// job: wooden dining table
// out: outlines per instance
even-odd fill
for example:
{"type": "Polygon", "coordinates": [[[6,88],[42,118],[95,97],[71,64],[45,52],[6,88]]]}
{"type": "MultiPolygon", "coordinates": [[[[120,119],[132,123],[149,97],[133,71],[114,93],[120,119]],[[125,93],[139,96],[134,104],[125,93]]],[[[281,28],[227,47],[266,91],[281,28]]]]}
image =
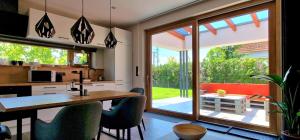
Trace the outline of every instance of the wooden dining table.
{"type": "MultiPolygon", "coordinates": [[[[15,113],[16,115],[29,114],[29,115],[31,119],[30,125],[31,124],[30,128],[31,128],[30,132],[31,138],[33,140],[34,138],[35,127],[34,123],[37,118],[37,110],[50,108],[67,106],[72,105],[85,103],[97,101],[102,101],[128,97],[139,96],[139,94],[131,92],[109,91],[97,91],[95,92],[89,92],[87,96],[82,96],[71,94],[62,94],[40,95],[34,96],[18,97],[4,98],[0,98],[0,112],[3,113],[15,113]]],[[[22,139],[22,133],[23,132],[16,132],[21,134],[17,134],[17,138],[18,140],[22,139]]],[[[22,127],[22,125],[17,125],[17,127],[22,127]]],[[[15,116],[17,118],[16,119],[21,116],[15,116]]]]}

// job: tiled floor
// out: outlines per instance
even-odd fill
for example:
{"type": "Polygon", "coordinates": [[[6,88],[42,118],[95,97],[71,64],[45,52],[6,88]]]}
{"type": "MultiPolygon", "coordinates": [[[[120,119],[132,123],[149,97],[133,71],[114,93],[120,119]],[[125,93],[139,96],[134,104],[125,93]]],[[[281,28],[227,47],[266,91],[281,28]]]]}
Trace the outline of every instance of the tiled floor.
{"type": "MultiPolygon", "coordinates": [[[[146,126],[146,131],[143,131],[144,139],[147,140],[176,140],[178,139],[172,131],[172,127],[178,123],[190,123],[190,122],[183,120],[175,118],[167,117],[150,113],[145,113],[144,115],[144,119],[146,126]]],[[[212,131],[208,131],[208,132],[203,139],[204,140],[245,140],[242,138],[212,131]]],[[[132,128],[131,131],[131,138],[134,140],[140,140],[137,128],[132,128]]],[[[111,137],[104,134],[101,135],[101,140],[113,140],[115,139],[111,137]]],[[[23,137],[24,140],[29,140],[29,138],[28,133],[25,133],[23,137]]],[[[112,129],[111,133],[113,134],[114,132],[112,129]]],[[[15,139],[14,137],[13,140],[15,139]]]]}
{"type": "MultiPolygon", "coordinates": [[[[256,108],[247,108],[246,112],[243,114],[236,114],[232,112],[219,112],[212,110],[201,109],[200,111],[201,115],[206,116],[218,118],[244,122],[257,125],[269,126],[269,122],[266,117],[266,113],[264,109],[256,108]]],[[[193,99],[189,98],[173,97],[175,98],[170,98],[157,100],[153,100],[152,103],[154,108],[156,108],[178,112],[190,114],[192,114],[192,100],[193,99]]]]}

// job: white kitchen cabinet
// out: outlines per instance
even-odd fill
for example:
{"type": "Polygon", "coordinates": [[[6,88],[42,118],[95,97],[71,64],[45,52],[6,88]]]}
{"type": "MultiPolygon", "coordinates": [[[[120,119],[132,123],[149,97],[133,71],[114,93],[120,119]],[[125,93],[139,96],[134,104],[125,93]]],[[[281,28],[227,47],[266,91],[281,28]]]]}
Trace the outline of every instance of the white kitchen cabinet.
{"type": "MultiPolygon", "coordinates": [[[[59,94],[63,94],[67,93],[67,85],[48,85],[44,86],[32,86],[32,95],[42,95],[59,94]]],[[[49,121],[53,120],[56,115],[62,108],[63,107],[58,107],[56,108],[44,109],[38,110],[38,118],[45,121],[49,122],[49,121]]]]}
{"type": "Polygon", "coordinates": [[[40,19],[45,15],[44,11],[40,11],[35,9],[30,8],[29,11],[29,22],[28,26],[27,37],[34,39],[49,41],[56,42],[64,43],[69,44],[75,43],[72,38],[70,33],[70,29],[75,22],[75,20],[61,16],[55,14],[49,13],[47,13],[47,14],[53,25],[55,30],[55,34],[54,34],[53,38],[45,38],[39,37],[35,30],[35,26],[40,19]]]}
{"type": "Polygon", "coordinates": [[[65,44],[74,45],[78,45],[88,47],[99,48],[103,48],[105,47],[104,42],[104,40],[107,35],[109,31],[109,29],[104,27],[92,24],[90,24],[92,27],[94,31],[95,35],[93,40],[91,44],[85,45],[75,43],[71,35],[71,29],[72,27],[78,19],[74,19],[51,13],[47,12],[47,14],[51,21],[54,27],[56,32],[53,37],[54,38],[45,38],[39,37],[35,30],[35,26],[38,21],[45,15],[44,11],[42,11],[30,8],[29,11],[29,20],[27,33],[27,37],[33,39],[47,41],[65,44]]]}
{"type": "Polygon", "coordinates": [[[131,87],[131,84],[125,83],[117,83],[116,86],[116,90],[119,91],[127,92],[130,91],[131,87]]]}
{"type": "Polygon", "coordinates": [[[104,41],[106,37],[109,32],[109,29],[108,28],[100,27],[102,26],[91,25],[95,33],[95,36],[91,44],[95,46],[98,46],[100,48],[105,48],[105,45],[104,41]]]}
{"type": "Polygon", "coordinates": [[[132,45],[132,33],[126,30],[125,30],[118,28],[114,27],[116,28],[112,28],[112,31],[116,38],[118,42],[119,43],[127,45],[132,45]]]}
{"type": "Polygon", "coordinates": [[[132,79],[132,50],[131,46],[126,45],[122,44],[118,44],[115,48],[116,49],[110,49],[104,50],[104,76],[105,80],[113,80],[119,83],[131,83],[132,79]]]}

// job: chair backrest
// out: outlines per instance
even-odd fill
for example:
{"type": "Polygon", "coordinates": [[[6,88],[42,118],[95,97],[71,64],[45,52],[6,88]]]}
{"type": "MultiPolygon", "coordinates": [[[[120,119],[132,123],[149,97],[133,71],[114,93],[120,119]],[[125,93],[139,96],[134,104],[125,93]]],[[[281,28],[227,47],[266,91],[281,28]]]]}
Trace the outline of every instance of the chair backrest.
{"type": "Polygon", "coordinates": [[[130,92],[141,93],[139,94],[144,95],[144,89],[142,88],[134,88],[130,90],[130,92]]]}
{"type": "Polygon", "coordinates": [[[118,124],[123,125],[124,128],[128,128],[136,126],[140,124],[141,122],[145,106],[146,98],[146,96],[142,96],[129,97],[124,99],[119,103],[115,109],[117,110],[117,115],[119,118],[118,120],[122,121],[118,124]]]}
{"type": "MultiPolygon", "coordinates": [[[[144,89],[142,88],[134,88],[129,91],[132,92],[138,93],[142,95],[144,95],[144,89]]],[[[115,106],[119,104],[120,103],[122,99],[114,99],[113,101],[112,99],[111,106],[115,106]]]]}
{"type": "Polygon", "coordinates": [[[101,118],[102,108],[102,104],[99,102],[92,102],[94,103],[89,103],[83,104],[64,107],[56,116],[52,122],[51,122],[53,134],[54,135],[56,140],[70,139],[75,140],[90,140],[94,138],[97,134],[101,118]]]}

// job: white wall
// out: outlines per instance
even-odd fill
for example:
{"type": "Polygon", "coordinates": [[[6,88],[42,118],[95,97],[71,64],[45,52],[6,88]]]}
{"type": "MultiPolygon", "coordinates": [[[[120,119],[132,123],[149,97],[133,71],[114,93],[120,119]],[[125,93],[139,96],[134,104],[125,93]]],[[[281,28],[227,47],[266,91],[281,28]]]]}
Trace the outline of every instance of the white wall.
{"type": "Polygon", "coordinates": [[[133,87],[144,87],[145,75],[144,76],[145,68],[145,56],[144,58],[145,50],[145,30],[165,24],[180,20],[186,18],[205,13],[233,5],[243,2],[248,0],[207,0],[198,4],[173,12],[167,14],[138,24],[131,27],[130,30],[132,31],[133,35],[133,65],[134,69],[137,65],[139,68],[139,76],[133,76],[133,87]]]}

